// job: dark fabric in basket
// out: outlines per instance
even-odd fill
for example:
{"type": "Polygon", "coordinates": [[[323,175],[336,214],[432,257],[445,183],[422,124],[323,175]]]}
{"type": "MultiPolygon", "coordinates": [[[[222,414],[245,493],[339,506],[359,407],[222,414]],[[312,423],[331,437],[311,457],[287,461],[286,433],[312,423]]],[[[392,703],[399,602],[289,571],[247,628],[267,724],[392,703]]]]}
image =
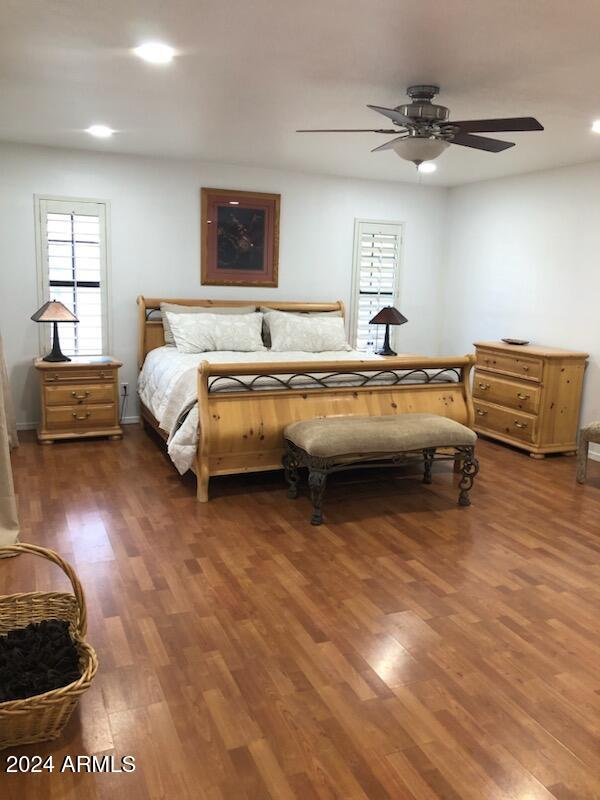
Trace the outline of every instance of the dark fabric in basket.
{"type": "Polygon", "coordinates": [[[67,685],[80,678],[79,655],[70,635],[68,622],[54,619],[30,624],[23,628],[12,630],[0,637],[0,703],[35,696],[67,685]]]}

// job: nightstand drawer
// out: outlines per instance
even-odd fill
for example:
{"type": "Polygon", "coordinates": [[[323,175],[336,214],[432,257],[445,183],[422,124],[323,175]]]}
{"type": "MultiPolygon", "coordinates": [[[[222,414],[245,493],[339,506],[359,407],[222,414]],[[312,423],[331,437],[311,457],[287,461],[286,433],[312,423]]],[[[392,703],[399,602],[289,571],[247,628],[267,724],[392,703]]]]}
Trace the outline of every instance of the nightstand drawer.
{"type": "Polygon", "coordinates": [[[543,366],[543,361],[539,359],[522,357],[509,354],[477,349],[476,356],[477,365],[483,369],[507,374],[525,378],[531,380],[540,381],[542,376],[543,366]]]}
{"type": "Polygon", "coordinates": [[[46,429],[54,431],[76,431],[80,429],[101,429],[118,425],[115,403],[94,405],[54,406],[46,408],[46,429]]]}
{"type": "Polygon", "coordinates": [[[474,404],[476,429],[483,429],[498,433],[505,436],[529,442],[534,442],[536,433],[537,418],[519,411],[515,411],[476,400],[474,404]]]}
{"type": "Polygon", "coordinates": [[[62,384],[71,383],[76,384],[80,382],[106,382],[104,381],[113,382],[116,380],[116,370],[107,367],[103,369],[80,369],[76,368],[49,370],[44,370],[44,384],[62,384]]]}
{"type": "Polygon", "coordinates": [[[540,392],[540,387],[528,382],[521,382],[500,377],[489,372],[475,370],[473,386],[473,397],[500,405],[504,405],[530,413],[537,413],[539,408],[540,392]]]}
{"type": "Polygon", "coordinates": [[[44,388],[44,397],[47,405],[63,405],[78,404],[113,403],[115,399],[115,388],[114,383],[105,383],[103,384],[85,384],[79,385],[75,384],[50,386],[46,385],[44,388]]]}

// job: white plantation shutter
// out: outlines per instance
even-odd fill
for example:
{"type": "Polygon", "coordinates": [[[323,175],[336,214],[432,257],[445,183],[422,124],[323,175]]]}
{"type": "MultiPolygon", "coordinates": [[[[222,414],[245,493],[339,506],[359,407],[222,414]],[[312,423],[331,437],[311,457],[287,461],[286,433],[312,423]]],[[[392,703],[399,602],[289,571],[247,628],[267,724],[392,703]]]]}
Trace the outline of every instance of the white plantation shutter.
{"type": "Polygon", "coordinates": [[[63,323],[59,325],[61,348],[66,355],[99,355],[107,352],[107,327],[106,204],[90,201],[76,201],[39,198],[39,236],[43,301],[48,299],[60,301],[72,311],[79,320],[77,324],[63,323]]]}
{"type": "Polygon", "coordinates": [[[379,223],[357,220],[355,232],[353,318],[355,348],[366,352],[368,342],[373,340],[376,350],[383,346],[384,326],[369,325],[369,321],[383,306],[396,305],[398,294],[400,260],[402,240],[402,226],[398,223],[379,223]]]}

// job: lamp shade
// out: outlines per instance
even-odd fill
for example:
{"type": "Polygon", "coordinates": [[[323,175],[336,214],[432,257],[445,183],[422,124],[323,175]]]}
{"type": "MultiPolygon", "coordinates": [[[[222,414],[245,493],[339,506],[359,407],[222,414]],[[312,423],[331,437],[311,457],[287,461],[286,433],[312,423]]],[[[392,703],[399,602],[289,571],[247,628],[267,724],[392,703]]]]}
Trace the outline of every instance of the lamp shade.
{"type": "Polygon", "coordinates": [[[383,308],[371,319],[369,324],[401,325],[408,322],[407,318],[400,312],[396,308],[391,306],[388,306],[383,308]]]}
{"type": "Polygon", "coordinates": [[[438,139],[430,137],[409,136],[402,139],[395,144],[393,148],[398,155],[405,160],[411,161],[417,165],[425,161],[431,161],[440,156],[449,147],[449,142],[442,139],[438,139]]]}
{"type": "Polygon", "coordinates": [[[38,322],[70,322],[75,323],[79,321],[75,315],[63,304],[60,301],[52,300],[47,302],[41,307],[31,316],[31,320],[38,322]]]}

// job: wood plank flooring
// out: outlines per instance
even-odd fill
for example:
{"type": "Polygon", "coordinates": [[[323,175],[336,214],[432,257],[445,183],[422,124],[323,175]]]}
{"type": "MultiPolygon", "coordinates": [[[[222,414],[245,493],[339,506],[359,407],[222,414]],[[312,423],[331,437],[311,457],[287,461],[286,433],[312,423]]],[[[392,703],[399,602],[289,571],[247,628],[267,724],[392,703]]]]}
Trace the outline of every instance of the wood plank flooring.
{"type": "MultiPolygon", "coordinates": [[[[416,477],[379,473],[364,483],[349,475],[332,482],[325,504],[326,525],[310,527],[308,500],[288,501],[280,473],[212,480],[210,504],[196,504],[193,480],[181,480],[154,441],[130,425],[122,442],[67,443],[41,448],[28,433],[14,460],[24,540],[52,546],[74,564],[88,593],[90,638],[99,655],[100,673],[60,741],[0,752],[0,795],[7,800],[92,800],[121,797],[131,800],[366,800],[589,800],[600,797],[600,645],[597,638],[600,565],[600,464],[592,463],[586,487],[574,484],[575,459],[560,457],[538,461],[489,441],[479,443],[481,469],[468,510],[456,506],[456,478],[445,464],[436,470],[432,486],[423,486],[416,477]],[[132,774],[71,774],[57,771],[68,754],[134,755],[138,769],[132,774]],[[55,771],[50,775],[7,775],[2,772],[7,754],[54,754],[55,771]]],[[[64,586],[56,567],[28,556],[0,561],[0,593],[64,586]]]]}

